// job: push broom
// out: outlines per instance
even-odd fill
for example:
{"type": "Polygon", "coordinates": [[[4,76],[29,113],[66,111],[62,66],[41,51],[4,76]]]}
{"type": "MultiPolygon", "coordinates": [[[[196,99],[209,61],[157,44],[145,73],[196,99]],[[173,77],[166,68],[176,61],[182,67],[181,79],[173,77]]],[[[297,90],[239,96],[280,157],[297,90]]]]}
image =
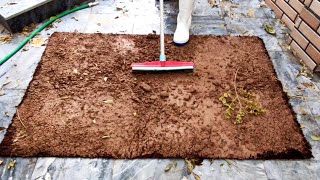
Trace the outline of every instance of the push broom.
{"type": "Polygon", "coordinates": [[[163,16],[164,16],[163,4],[163,0],[160,0],[160,60],[158,61],[147,62],[141,63],[133,63],[131,66],[133,71],[164,71],[183,70],[193,70],[194,68],[194,63],[192,62],[170,61],[166,61],[165,49],[164,42],[164,20],[163,16]]]}

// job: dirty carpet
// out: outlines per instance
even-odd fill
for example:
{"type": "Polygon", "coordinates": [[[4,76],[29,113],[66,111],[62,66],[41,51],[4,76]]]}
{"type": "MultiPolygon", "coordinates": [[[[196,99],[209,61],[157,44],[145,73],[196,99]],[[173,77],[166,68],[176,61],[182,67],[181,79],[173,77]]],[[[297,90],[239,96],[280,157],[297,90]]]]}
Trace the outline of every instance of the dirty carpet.
{"type": "Polygon", "coordinates": [[[240,37],[192,36],[189,44],[183,47],[175,47],[171,41],[173,36],[166,36],[166,50],[168,60],[185,61],[192,61],[197,65],[194,72],[131,73],[130,63],[159,60],[159,37],[155,35],[126,35],[63,33],[53,33],[32,81],[0,147],[0,156],[22,156],[95,157],[130,158],[144,158],[148,157],[165,158],[173,157],[184,158],[223,158],[246,159],[302,159],[312,157],[309,145],[305,139],[280,83],[277,78],[263,41],[257,37],[240,37]]]}

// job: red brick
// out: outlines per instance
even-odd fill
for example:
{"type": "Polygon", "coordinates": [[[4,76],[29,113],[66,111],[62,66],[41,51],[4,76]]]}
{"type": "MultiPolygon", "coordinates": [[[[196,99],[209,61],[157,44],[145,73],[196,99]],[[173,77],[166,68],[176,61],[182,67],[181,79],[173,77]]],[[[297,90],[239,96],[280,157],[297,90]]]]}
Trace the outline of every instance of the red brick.
{"type": "Polygon", "coordinates": [[[300,25],[302,20],[301,20],[300,16],[298,16],[295,21],[295,27],[297,27],[297,29],[300,25]]]}
{"type": "Polygon", "coordinates": [[[297,54],[297,55],[306,65],[306,66],[312,70],[314,70],[316,68],[317,64],[302,50],[295,41],[292,41],[290,45],[292,50],[294,50],[297,54]]]}
{"type": "Polygon", "coordinates": [[[304,3],[307,7],[309,7],[312,1],[313,0],[305,0],[304,3]]]}
{"type": "Polygon", "coordinates": [[[275,3],[270,0],[265,0],[266,4],[273,10],[276,15],[277,18],[281,18],[283,13],[280,9],[275,3]]]}
{"type": "Polygon", "coordinates": [[[282,17],[282,21],[286,24],[289,29],[292,30],[294,27],[294,23],[289,19],[287,15],[284,14],[282,17]]]}
{"type": "Polygon", "coordinates": [[[292,8],[283,0],[277,0],[276,3],[283,12],[293,21],[294,21],[297,15],[297,12],[292,8]]]}
{"type": "Polygon", "coordinates": [[[306,23],[302,22],[299,28],[300,32],[314,45],[317,49],[320,49],[320,35],[319,35],[309,27],[306,23]]]}
{"type": "Polygon", "coordinates": [[[310,8],[313,12],[319,16],[320,16],[320,1],[318,0],[313,0],[310,6],[310,8]]]}
{"type": "Polygon", "coordinates": [[[309,42],[297,29],[293,28],[290,35],[291,35],[292,38],[299,44],[302,49],[306,49],[306,46],[307,48],[309,42]]]}
{"type": "MultiPolygon", "coordinates": [[[[317,28],[318,28],[320,24],[320,20],[307,9],[305,8],[304,7],[300,14],[301,19],[302,19],[311,27],[315,30],[317,30],[317,28]]],[[[320,12],[320,9],[319,10],[320,12]]]]}
{"type": "Polygon", "coordinates": [[[290,0],[289,3],[299,14],[301,12],[304,6],[299,0],[290,0]]]}
{"type": "Polygon", "coordinates": [[[319,65],[320,65],[320,51],[315,48],[312,44],[309,44],[306,50],[307,54],[319,65]]]}
{"type": "Polygon", "coordinates": [[[289,36],[286,38],[286,41],[289,45],[292,41],[292,38],[293,37],[289,36]]]}

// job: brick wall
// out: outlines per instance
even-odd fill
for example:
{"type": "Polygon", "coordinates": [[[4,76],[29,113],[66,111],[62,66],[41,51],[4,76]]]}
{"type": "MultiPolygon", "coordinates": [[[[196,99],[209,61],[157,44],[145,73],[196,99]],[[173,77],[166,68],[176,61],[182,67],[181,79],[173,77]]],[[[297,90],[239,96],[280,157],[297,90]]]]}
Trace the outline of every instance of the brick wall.
{"type": "Polygon", "coordinates": [[[276,16],[280,19],[287,25],[290,30],[290,36],[287,40],[292,50],[296,53],[298,57],[302,59],[307,66],[311,69],[315,71],[320,71],[320,0],[265,0],[266,4],[275,12],[276,16]]]}

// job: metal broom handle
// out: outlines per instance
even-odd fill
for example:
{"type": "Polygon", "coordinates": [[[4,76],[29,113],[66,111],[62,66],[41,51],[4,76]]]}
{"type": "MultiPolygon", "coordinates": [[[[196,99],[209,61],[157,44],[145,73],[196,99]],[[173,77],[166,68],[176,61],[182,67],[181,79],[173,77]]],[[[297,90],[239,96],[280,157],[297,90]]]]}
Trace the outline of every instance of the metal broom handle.
{"type": "Polygon", "coordinates": [[[160,61],[162,62],[166,61],[165,50],[164,33],[164,5],[163,0],[160,0],[160,61]]]}

